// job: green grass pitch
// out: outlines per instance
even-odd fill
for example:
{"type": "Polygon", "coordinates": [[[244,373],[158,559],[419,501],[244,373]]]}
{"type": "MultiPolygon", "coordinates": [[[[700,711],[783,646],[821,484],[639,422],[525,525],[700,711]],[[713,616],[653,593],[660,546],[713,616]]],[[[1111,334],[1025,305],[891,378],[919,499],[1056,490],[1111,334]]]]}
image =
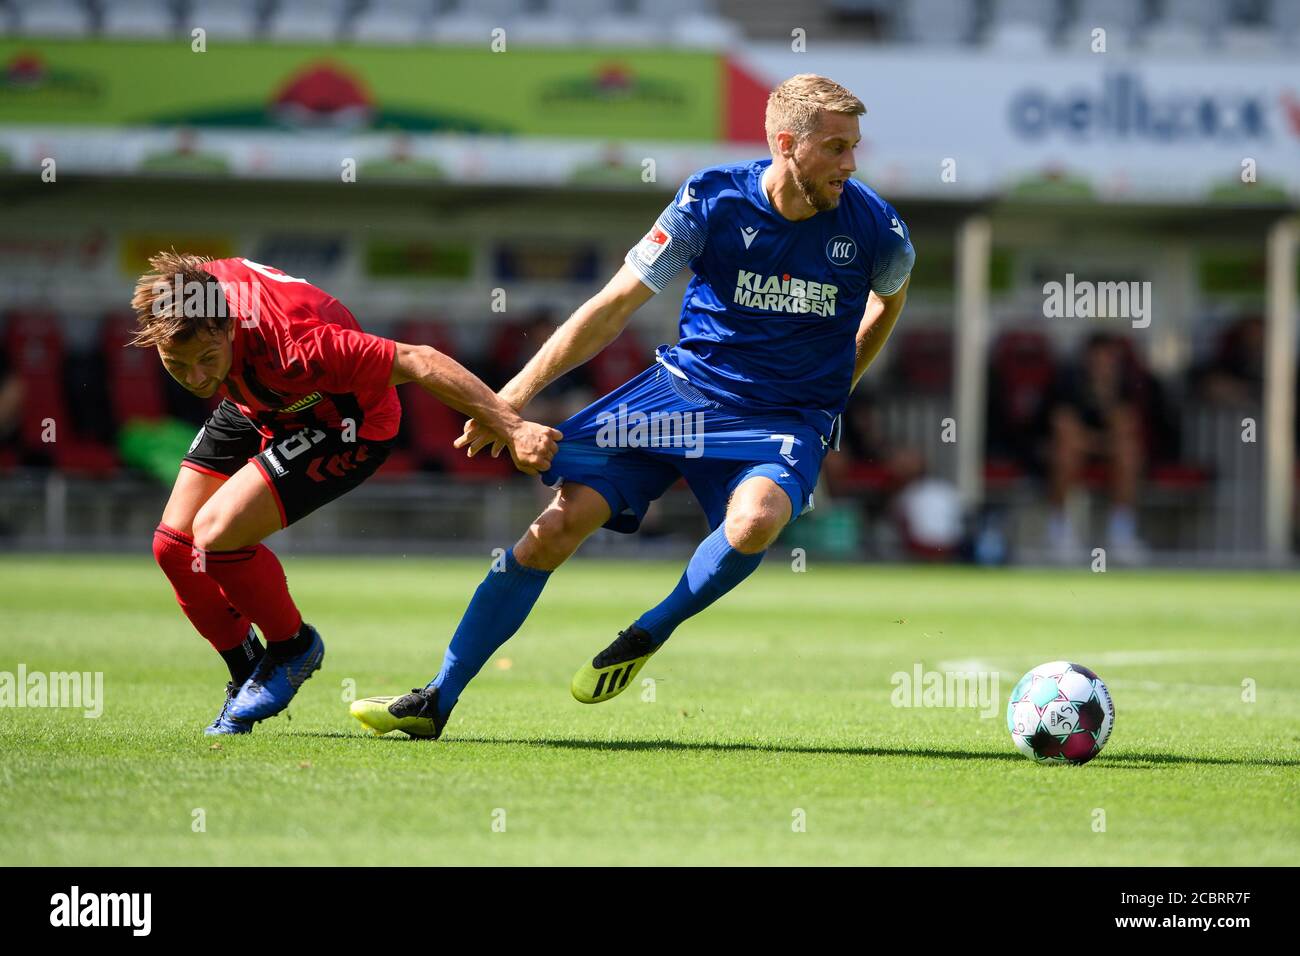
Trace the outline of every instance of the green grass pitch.
{"type": "Polygon", "coordinates": [[[200,733],[219,707],[225,668],[183,618],[162,575],[148,558],[11,556],[0,561],[0,672],[103,671],[105,709],[97,720],[68,709],[0,708],[0,859],[12,864],[954,864],[1297,864],[1300,860],[1300,624],[1294,574],[989,571],[811,564],[798,574],[773,553],[752,579],[681,629],[642,673],[656,682],[594,707],[574,703],[566,689],[572,670],[674,584],[681,565],[578,560],[554,575],[533,616],[466,691],[441,743],[370,737],[347,713],[347,696],[404,692],[435,674],[445,643],[487,562],[286,558],[292,593],[328,643],[325,664],[283,716],[218,745],[200,733]],[[1014,752],[1003,717],[1003,700],[1023,670],[1060,657],[1086,664],[1108,682],[1118,708],[1114,732],[1104,754],[1083,768],[1037,766],[1014,752]],[[976,707],[893,707],[891,674],[980,667],[1002,673],[996,715],[984,719],[976,707]],[[1242,700],[1246,680],[1254,681],[1255,701],[1242,700]]]}

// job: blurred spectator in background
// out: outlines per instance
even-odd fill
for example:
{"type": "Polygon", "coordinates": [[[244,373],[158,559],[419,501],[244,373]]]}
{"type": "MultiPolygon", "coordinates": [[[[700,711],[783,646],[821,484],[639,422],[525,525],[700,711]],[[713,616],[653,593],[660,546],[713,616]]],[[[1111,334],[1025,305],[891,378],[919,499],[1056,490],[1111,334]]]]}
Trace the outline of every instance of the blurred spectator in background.
{"type": "MultiPolygon", "coordinates": [[[[1220,336],[1215,353],[1209,360],[1194,368],[1189,377],[1191,388],[1202,400],[1213,405],[1258,411],[1263,402],[1265,351],[1265,324],[1261,316],[1251,315],[1242,318],[1231,324],[1220,336]]],[[[1295,441],[1300,448],[1300,414],[1295,418],[1295,441]]],[[[1296,407],[1300,410],[1300,378],[1296,379],[1296,407]]],[[[1297,500],[1297,521],[1300,522],[1300,500],[1297,500]]]]}
{"type": "Polygon", "coordinates": [[[1192,372],[1192,386],[1204,401],[1217,405],[1242,406],[1256,405],[1260,402],[1263,390],[1265,329],[1263,320],[1258,316],[1247,316],[1230,325],[1220,339],[1214,357],[1192,372]]]}
{"type": "Polygon", "coordinates": [[[1081,360],[1065,369],[1057,378],[1045,406],[1050,438],[1049,481],[1051,512],[1048,524],[1048,547],[1063,560],[1075,557],[1083,550],[1066,508],[1070,495],[1082,483],[1087,465],[1102,462],[1107,468],[1110,504],[1106,541],[1114,559],[1129,563],[1142,563],[1147,557],[1147,547],[1137,533],[1135,507],[1145,460],[1144,429],[1149,410],[1144,400],[1148,392],[1139,370],[1130,362],[1127,343],[1115,336],[1097,333],[1088,339],[1081,360]]]}

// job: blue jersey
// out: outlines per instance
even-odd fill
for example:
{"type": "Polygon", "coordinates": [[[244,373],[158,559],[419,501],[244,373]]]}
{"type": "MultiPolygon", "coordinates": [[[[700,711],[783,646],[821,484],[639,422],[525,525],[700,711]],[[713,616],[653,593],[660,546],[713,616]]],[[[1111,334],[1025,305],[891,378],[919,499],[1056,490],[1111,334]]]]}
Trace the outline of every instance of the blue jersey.
{"type": "Polygon", "coordinates": [[[646,285],[658,293],[688,265],[694,274],[683,297],[678,344],[659,353],[664,364],[717,401],[740,408],[797,410],[824,429],[844,409],[852,383],[858,331],[870,291],[886,296],[900,290],[915,261],[907,227],[888,203],[860,181],[847,179],[838,207],[795,223],[775,211],[761,183],[771,159],[711,167],[689,177],[646,237],[628,253],[625,260],[646,285]]]}

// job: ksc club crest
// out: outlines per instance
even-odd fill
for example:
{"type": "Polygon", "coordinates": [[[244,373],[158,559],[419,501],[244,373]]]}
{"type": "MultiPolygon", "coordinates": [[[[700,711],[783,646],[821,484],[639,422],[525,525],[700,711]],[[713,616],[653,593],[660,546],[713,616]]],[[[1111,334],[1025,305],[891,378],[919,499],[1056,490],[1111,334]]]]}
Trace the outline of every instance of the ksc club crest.
{"type": "Polygon", "coordinates": [[[853,262],[856,257],[856,243],[847,236],[835,236],[828,241],[826,248],[826,255],[831,263],[838,266],[844,266],[853,262]]]}

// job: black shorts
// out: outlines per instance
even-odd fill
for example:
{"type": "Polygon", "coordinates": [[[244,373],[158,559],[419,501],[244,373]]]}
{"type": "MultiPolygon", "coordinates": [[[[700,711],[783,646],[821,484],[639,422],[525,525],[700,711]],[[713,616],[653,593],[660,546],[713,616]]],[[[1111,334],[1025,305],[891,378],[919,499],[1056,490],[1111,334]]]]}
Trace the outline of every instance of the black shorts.
{"type": "Polygon", "coordinates": [[[224,479],[232,476],[250,460],[258,468],[276,498],[284,528],[356,487],[376,472],[386,459],[395,440],[357,439],[345,442],[342,431],[306,428],[267,440],[229,399],[223,400],[197,434],[182,462],[183,466],[224,479]]]}

